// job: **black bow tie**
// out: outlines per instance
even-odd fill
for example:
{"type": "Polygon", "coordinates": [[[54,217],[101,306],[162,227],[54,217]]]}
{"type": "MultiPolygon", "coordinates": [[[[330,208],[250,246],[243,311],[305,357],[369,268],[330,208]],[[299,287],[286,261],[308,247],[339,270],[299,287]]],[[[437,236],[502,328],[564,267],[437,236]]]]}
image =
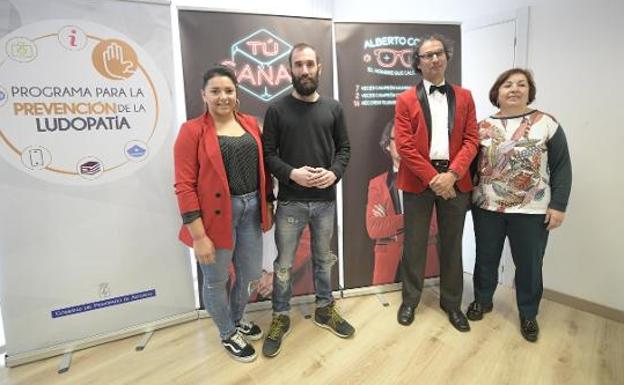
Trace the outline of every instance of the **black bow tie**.
{"type": "Polygon", "coordinates": [[[431,85],[429,89],[429,94],[431,94],[436,90],[443,94],[446,94],[447,90],[447,85],[445,84],[439,86],[431,85]]]}

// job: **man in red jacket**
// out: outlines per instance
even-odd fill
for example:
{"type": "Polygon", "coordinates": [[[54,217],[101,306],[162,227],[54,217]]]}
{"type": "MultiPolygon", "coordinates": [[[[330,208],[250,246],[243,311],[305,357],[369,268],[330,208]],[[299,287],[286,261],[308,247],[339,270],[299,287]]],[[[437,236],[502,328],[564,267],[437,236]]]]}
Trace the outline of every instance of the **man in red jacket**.
{"type": "Polygon", "coordinates": [[[460,309],[463,288],[462,243],[463,227],[472,185],[469,169],[470,164],[477,152],[478,138],[474,101],[469,91],[445,81],[445,74],[448,62],[452,56],[452,46],[443,36],[433,35],[420,40],[414,49],[413,62],[414,70],[422,76],[421,82],[397,96],[395,111],[395,139],[401,159],[398,177],[398,186],[404,193],[405,249],[402,264],[402,301],[397,317],[400,324],[409,325],[413,322],[415,310],[420,300],[423,287],[427,240],[432,207],[436,207],[440,240],[440,306],[447,314],[452,325],[459,331],[466,332],[470,330],[469,323],[460,309]]]}

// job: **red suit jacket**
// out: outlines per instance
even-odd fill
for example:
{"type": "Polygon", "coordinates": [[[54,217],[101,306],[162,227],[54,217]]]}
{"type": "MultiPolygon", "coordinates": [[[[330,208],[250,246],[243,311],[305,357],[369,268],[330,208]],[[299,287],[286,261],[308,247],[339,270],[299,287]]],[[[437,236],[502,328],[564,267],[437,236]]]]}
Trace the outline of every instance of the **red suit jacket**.
{"type": "MultiPolygon", "coordinates": [[[[369,183],[366,217],[366,226],[369,237],[375,241],[374,252],[374,267],[372,285],[378,285],[396,282],[398,266],[402,256],[404,239],[403,232],[404,223],[402,214],[396,212],[387,182],[388,171],[371,179],[369,183]],[[373,207],[378,204],[382,205],[387,215],[383,217],[377,217],[373,215],[373,207]]],[[[438,246],[437,242],[438,232],[436,215],[433,209],[430,228],[427,255],[425,277],[439,276],[438,246]]]]}
{"type": "MultiPolygon", "coordinates": [[[[180,214],[200,210],[205,232],[217,248],[233,249],[231,197],[227,177],[213,120],[209,112],[201,116],[184,123],[179,132],[174,149],[175,175],[175,186],[180,214]]],[[[269,174],[265,171],[260,129],[255,118],[244,114],[236,113],[236,119],[246,131],[252,135],[256,142],[258,150],[259,189],[261,206],[262,227],[266,232],[270,225],[267,208],[267,191],[272,191],[270,186],[272,182],[269,174]]],[[[192,248],[192,237],[184,224],[179,233],[180,241],[192,248]]]]}
{"type": "MultiPolygon", "coordinates": [[[[395,141],[401,158],[397,186],[405,192],[419,193],[428,188],[430,180],[438,173],[431,163],[429,156],[431,139],[431,115],[426,94],[422,81],[416,87],[412,87],[397,96],[395,111],[395,141]]],[[[474,102],[469,91],[455,85],[450,85],[447,94],[449,110],[449,169],[454,171],[460,177],[455,185],[460,192],[468,192],[472,189],[472,185],[469,167],[477,152],[478,146],[478,136],[476,116],[474,102]]]]}

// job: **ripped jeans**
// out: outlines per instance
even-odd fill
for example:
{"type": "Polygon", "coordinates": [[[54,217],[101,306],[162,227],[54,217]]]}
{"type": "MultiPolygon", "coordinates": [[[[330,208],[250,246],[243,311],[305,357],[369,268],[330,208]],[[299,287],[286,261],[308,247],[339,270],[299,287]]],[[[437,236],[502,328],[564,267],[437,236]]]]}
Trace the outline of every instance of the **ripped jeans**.
{"type": "Polygon", "coordinates": [[[257,192],[232,197],[232,230],[234,245],[234,250],[222,249],[216,249],[215,262],[210,264],[200,264],[203,275],[203,284],[202,297],[204,305],[218,327],[221,339],[225,339],[234,333],[236,329],[235,323],[241,320],[251,291],[250,285],[260,278],[262,266],[262,233],[260,221],[260,204],[257,192]],[[228,296],[226,289],[227,282],[230,277],[229,270],[230,262],[234,265],[235,281],[228,296]]]}
{"type": "Polygon", "coordinates": [[[274,314],[287,314],[290,309],[290,299],[292,295],[292,267],[303,230],[308,224],[310,228],[314,283],[317,307],[325,307],[333,302],[331,279],[331,271],[336,259],[330,248],[335,218],[335,201],[279,201],[275,219],[275,240],[278,252],[277,258],[274,262],[274,272],[272,302],[274,314]]]}

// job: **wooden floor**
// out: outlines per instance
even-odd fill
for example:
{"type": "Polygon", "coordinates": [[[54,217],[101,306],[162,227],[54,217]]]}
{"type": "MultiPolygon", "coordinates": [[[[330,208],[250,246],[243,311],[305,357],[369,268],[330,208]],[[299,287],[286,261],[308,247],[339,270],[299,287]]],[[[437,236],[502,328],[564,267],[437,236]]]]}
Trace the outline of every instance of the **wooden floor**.
{"type": "MultiPolygon", "coordinates": [[[[437,287],[427,288],[413,325],[404,328],[396,323],[396,313],[400,300],[400,292],[384,294],[391,306],[383,307],[375,296],[361,296],[339,300],[338,304],[343,313],[358,329],[353,339],[343,340],[316,326],[299,311],[292,311],[293,332],[286,338],[280,355],[270,360],[260,355],[252,364],[238,363],[227,356],[218,342],[217,331],[211,319],[203,319],[157,331],[143,352],[133,351],[141,337],[134,337],[74,353],[70,371],[60,375],[55,372],[61,358],[54,358],[9,369],[0,367],[0,384],[86,384],[90,385],[139,384],[284,384],[294,385],[321,384],[516,384],[615,385],[624,384],[624,325],[546,300],[542,302],[539,319],[541,329],[540,340],[535,344],[528,343],[520,336],[513,290],[499,287],[495,301],[495,310],[483,320],[471,323],[472,332],[460,333],[454,330],[438,306],[437,287]]],[[[249,318],[267,328],[271,317],[269,310],[250,313],[249,318]]],[[[472,289],[466,286],[464,310],[472,295],[472,289]]],[[[262,343],[258,341],[253,344],[260,353],[262,343]]]]}

